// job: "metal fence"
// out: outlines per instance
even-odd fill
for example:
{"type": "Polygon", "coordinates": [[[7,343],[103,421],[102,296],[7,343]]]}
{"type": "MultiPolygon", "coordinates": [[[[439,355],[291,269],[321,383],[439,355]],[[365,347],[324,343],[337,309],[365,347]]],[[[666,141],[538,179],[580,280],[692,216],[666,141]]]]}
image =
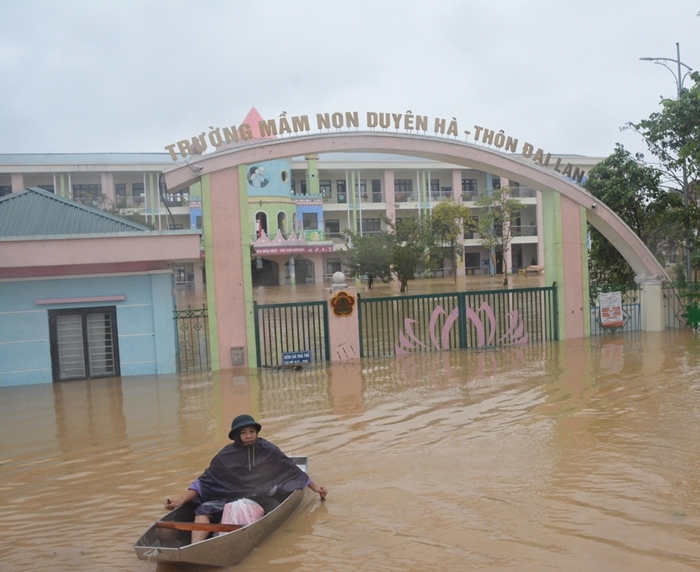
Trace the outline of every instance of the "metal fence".
{"type": "Polygon", "coordinates": [[[412,351],[434,351],[451,349],[484,347],[540,341],[558,340],[556,288],[554,284],[550,287],[505,290],[451,293],[379,298],[363,298],[359,295],[358,315],[360,331],[360,353],[362,357],[377,357],[412,351]]]}
{"type": "Polygon", "coordinates": [[[174,318],[178,339],[178,351],[177,355],[179,372],[192,371],[209,371],[210,365],[208,319],[207,308],[204,304],[201,308],[192,309],[189,305],[186,310],[174,310],[174,318]]]}
{"type": "Polygon", "coordinates": [[[688,311],[698,307],[700,300],[700,282],[680,283],[669,282],[664,284],[663,292],[664,296],[665,318],[666,328],[679,330],[694,326],[689,323],[688,317],[696,317],[694,312],[688,315],[688,311]]]}
{"type": "Polygon", "coordinates": [[[285,364],[285,355],[309,353],[311,361],[330,361],[330,346],[328,336],[328,307],[325,301],[283,304],[254,305],[256,348],[258,367],[280,366],[285,364]]]}

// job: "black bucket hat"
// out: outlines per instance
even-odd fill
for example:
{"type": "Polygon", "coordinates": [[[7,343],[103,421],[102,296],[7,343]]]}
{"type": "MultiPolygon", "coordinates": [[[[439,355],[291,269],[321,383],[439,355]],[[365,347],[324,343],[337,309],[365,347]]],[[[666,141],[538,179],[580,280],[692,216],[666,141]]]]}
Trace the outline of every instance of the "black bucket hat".
{"type": "Polygon", "coordinates": [[[234,440],[234,434],[239,430],[245,427],[253,426],[259,434],[261,430],[261,425],[255,421],[253,417],[247,414],[243,414],[236,417],[232,422],[231,429],[228,436],[230,440],[234,440]]]}

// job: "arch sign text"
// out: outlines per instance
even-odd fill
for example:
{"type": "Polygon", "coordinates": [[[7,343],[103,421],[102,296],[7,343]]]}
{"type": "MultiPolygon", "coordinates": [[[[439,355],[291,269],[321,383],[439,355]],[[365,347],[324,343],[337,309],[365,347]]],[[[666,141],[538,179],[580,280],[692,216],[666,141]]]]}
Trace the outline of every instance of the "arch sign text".
{"type": "MultiPolygon", "coordinates": [[[[460,131],[457,119],[453,116],[449,121],[443,118],[414,114],[410,110],[404,113],[365,112],[364,116],[356,111],[351,112],[317,113],[313,121],[309,115],[289,116],[284,111],[278,119],[260,120],[257,125],[261,138],[308,135],[314,129],[318,131],[369,129],[393,130],[439,137],[451,137],[457,139],[463,136],[465,142],[475,142],[490,146],[508,153],[519,154],[542,167],[548,167],[580,184],[586,173],[570,163],[566,163],[528,142],[520,143],[519,139],[505,134],[503,130],[496,131],[475,124],[471,130],[460,131]]],[[[238,126],[222,127],[212,127],[198,135],[165,146],[173,161],[189,156],[203,154],[210,146],[216,149],[254,140],[255,136],[251,124],[243,123],[238,126]]]]}

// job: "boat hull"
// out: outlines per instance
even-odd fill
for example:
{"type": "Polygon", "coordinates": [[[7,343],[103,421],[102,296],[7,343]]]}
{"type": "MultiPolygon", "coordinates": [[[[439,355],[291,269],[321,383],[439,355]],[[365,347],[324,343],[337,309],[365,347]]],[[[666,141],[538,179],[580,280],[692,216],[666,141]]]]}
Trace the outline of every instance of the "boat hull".
{"type": "MultiPolygon", "coordinates": [[[[305,488],[295,491],[276,508],[254,523],[232,532],[222,534],[194,544],[190,544],[191,532],[158,527],[155,522],[134,545],[138,558],[149,561],[196,564],[214,566],[231,566],[240,562],[295,512],[304,498],[305,488]]],[[[161,521],[193,522],[195,504],[187,503],[164,516],[161,521]]],[[[296,464],[306,471],[306,458],[294,457],[296,464]]]]}

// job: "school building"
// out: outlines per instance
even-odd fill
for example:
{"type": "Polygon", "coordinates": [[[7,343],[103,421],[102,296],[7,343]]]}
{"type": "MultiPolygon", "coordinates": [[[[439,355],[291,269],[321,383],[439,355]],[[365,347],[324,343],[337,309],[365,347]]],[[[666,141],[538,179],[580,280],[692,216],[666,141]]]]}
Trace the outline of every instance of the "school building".
{"type": "MultiPolygon", "coordinates": [[[[398,221],[417,217],[448,199],[472,207],[472,216],[477,219],[480,213],[475,203],[481,196],[502,185],[508,185],[522,206],[512,226],[512,246],[504,261],[500,252],[496,252],[496,267],[476,232],[467,232],[463,238],[464,254],[454,269],[446,259],[444,273],[471,274],[514,272],[531,265],[543,266],[542,202],[538,191],[513,180],[504,180],[487,172],[414,157],[379,153],[326,153],[250,165],[248,181],[248,233],[254,248],[252,279],[254,285],[313,283],[328,281],[334,272],[343,269],[341,253],[347,248],[348,229],[363,235],[387,230],[383,217],[398,221]]],[[[161,174],[174,164],[168,153],[86,153],[82,154],[0,154],[0,197],[29,188],[40,188],[61,197],[117,214],[137,215],[135,220],[159,230],[202,229],[201,185],[195,184],[173,193],[166,190],[161,174]]],[[[176,282],[180,287],[203,288],[203,258],[177,261],[173,266],[176,282]]],[[[601,158],[568,155],[561,157],[587,173],[601,158]]]]}

